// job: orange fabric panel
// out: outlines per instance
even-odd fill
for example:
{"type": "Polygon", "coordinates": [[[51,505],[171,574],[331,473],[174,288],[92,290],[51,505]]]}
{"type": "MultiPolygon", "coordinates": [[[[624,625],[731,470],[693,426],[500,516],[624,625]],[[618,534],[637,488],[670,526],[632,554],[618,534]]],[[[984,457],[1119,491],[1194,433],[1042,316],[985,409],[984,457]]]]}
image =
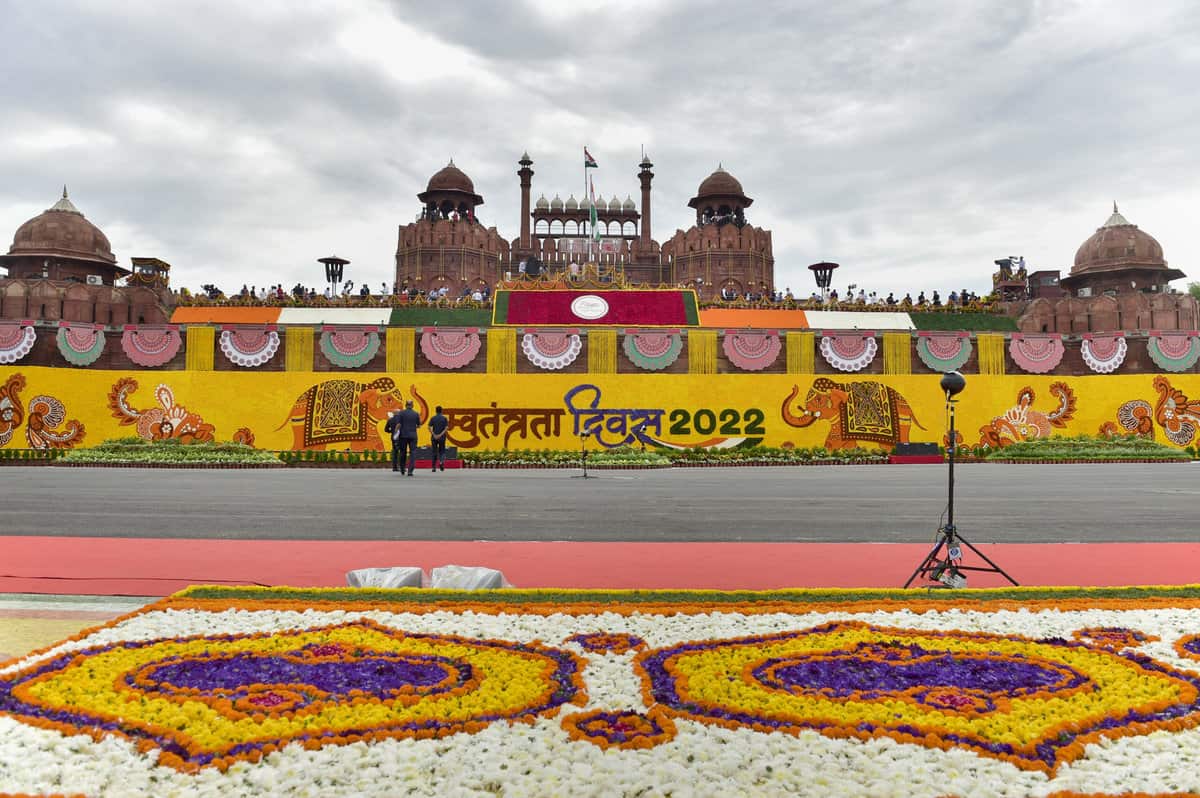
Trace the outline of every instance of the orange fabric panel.
{"type": "Polygon", "coordinates": [[[708,328],[805,329],[809,327],[804,310],[735,308],[711,308],[700,310],[700,326],[708,328]]]}
{"type": "Polygon", "coordinates": [[[206,323],[229,324],[265,324],[276,323],[280,314],[280,308],[276,307],[176,307],[171,318],[171,324],[206,323]]]}

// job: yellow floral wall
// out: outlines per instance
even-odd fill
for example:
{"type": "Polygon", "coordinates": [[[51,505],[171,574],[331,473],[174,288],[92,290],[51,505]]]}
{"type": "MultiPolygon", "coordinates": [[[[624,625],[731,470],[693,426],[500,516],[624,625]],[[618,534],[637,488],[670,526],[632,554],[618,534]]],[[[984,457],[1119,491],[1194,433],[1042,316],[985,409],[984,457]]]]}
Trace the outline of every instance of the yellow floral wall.
{"type": "MultiPolygon", "coordinates": [[[[451,422],[450,441],[461,448],[578,448],[583,431],[594,447],[644,442],[681,446],[727,446],[757,441],[767,445],[892,447],[897,441],[942,442],[946,429],[945,402],[938,385],[940,375],[836,376],[739,374],[384,374],[277,372],[110,371],[38,367],[0,369],[0,447],[90,446],[107,439],[130,436],[252,441],[260,449],[383,449],[382,426],[388,413],[410,399],[426,415],[442,404],[451,422]]],[[[1097,434],[1103,429],[1152,433],[1157,441],[1182,446],[1193,444],[1200,421],[1200,403],[1188,399],[1200,393],[1200,375],[1143,375],[1052,377],[1031,375],[969,376],[957,407],[957,427],[968,446],[1056,434],[1097,434]]]]}

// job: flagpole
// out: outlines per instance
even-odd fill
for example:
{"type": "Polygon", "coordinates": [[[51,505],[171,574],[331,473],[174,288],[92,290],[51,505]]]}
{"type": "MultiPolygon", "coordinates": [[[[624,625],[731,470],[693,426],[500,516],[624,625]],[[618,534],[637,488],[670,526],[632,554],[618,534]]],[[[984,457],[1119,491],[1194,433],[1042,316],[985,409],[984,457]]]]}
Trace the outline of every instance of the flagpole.
{"type": "Polygon", "coordinates": [[[588,161],[586,145],[584,145],[583,172],[584,176],[583,197],[583,202],[586,203],[588,198],[588,161]]]}

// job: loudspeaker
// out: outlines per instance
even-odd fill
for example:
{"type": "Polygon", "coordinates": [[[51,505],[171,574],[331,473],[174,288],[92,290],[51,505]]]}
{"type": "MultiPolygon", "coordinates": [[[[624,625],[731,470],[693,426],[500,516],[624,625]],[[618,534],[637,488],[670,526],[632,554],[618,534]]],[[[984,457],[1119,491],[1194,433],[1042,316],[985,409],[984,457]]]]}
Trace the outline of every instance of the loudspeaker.
{"type": "Polygon", "coordinates": [[[937,456],[940,454],[938,444],[934,443],[898,443],[894,449],[893,454],[899,456],[921,456],[928,455],[937,456]]]}

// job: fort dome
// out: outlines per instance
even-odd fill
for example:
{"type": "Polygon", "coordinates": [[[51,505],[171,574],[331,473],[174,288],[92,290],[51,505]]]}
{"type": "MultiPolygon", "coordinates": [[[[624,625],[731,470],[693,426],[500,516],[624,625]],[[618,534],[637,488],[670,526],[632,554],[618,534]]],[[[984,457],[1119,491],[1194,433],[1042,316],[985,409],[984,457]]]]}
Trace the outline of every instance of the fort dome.
{"type": "Polygon", "coordinates": [[[457,167],[451,158],[448,164],[433,175],[429,180],[425,191],[418,195],[418,199],[425,203],[439,204],[448,201],[453,205],[463,201],[473,206],[483,204],[483,198],[475,192],[473,181],[461,170],[457,167]]]}
{"type": "Polygon", "coordinates": [[[432,176],[427,185],[427,191],[462,191],[468,193],[474,193],[473,181],[455,165],[451,159],[448,164],[432,176]]]}
{"type": "Polygon", "coordinates": [[[117,263],[109,241],[101,230],[85,218],[70,200],[64,186],[62,198],[43,213],[27,221],[17,229],[8,256],[42,256],[91,261],[112,265],[117,263]]]}
{"type": "Polygon", "coordinates": [[[1120,212],[1114,202],[1113,211],[1103,225],[1078,248],[1071,271],[1072,275],[1090,271],[1107,270],[1117,266],[1131,266],[1166,267],[1162,247],[1155,238],[1128,221],[1120,212]]]}
{"type": "Polygon", "coordinates": [[[747,207],[754,201],[745,195],[741,183],[719,164],[717,169],[700,183],[696,195],[688,203],[689,207],[695,208],[706,202],[714,200],[726,200],[728,204],[733,204],[747,207]]]}

